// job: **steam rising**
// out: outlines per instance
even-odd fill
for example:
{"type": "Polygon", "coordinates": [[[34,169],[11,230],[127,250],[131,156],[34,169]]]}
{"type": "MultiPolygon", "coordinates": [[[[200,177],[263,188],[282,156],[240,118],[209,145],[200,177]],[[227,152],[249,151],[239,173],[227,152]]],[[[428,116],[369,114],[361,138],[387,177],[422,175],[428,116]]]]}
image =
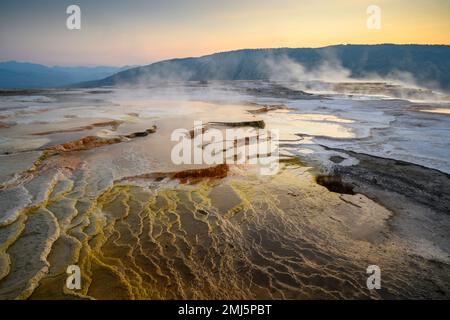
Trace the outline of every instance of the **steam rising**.
{"type": "Polygon", "coordinates": [[[316,81],[339,82],[355,81],[350,78],[351,71],[345,68],[341,65],[340,61],[334,58],[320,62],[314,69],[309,70],[301,64],[286,56],[270,58],[265,61],[270,75],[270,80],[275,81],[316,81]]]}
{"type": "Polygon", "coordinates": [[[368,83],[384,83],[388,85],[401,86],[395,90],[397,98],[411,98],[407,89],[417,89],[419,94],[426,100],[444,100],[448,98],[444,96],[445,89],[440,86],[437,81],[427,81],[426,84],[418,80],[415,75],[407,71],[395,70],[390,71],[386,76],[382,76],[376,73],[366,73],[358,77],[354,77],[351,71],[343,66],[340,61],[335,55],[329,53],[312,68],[308,68],[302,64],[285,55],[280,57],[272,57],[265,60],[265,63],[270,80],[277,83],[281,83],[285,86],[295,89],[307,90],[312,89],[320,91],[326,89],[334,92],[334,88],[323,84],[323,83],[359,83],[363,82],[368,83]],[[424,93],[427,97],[423,97],[424,93]],[[439,97],[431,97],[437,95],[439,97]]]}

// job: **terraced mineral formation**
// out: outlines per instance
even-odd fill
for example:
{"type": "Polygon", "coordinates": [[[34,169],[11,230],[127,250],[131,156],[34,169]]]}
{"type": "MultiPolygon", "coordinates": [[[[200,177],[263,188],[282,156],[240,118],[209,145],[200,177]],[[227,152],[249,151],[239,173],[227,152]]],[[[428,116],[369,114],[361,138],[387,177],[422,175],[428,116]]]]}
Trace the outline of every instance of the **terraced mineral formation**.
{"type": "MultiPolygon", "coordinates": [[[[313,95],[277,86],[259,88],[256,82],[246,94],[227,83],[208,88],[208,96],[227,97],[220,103],[205,100],[204,90],[209,84],[181,86],[178,82],[165,97],[165,89],[72,91],[34,91],[15,98],[15,92],[7,92],[0,102],[2,121],[16,124],[0,131],[0,299],[334,299],[431,298],[446,299],[450,297],[449,198],[448,115],[422,111],[425,105],[401,100],[384,100],[364,96],[359,99],[313,95]],[[172,164],[170,133],[183,127],[188,134],[195,120],[202,120],[210,128],[251,127],[280,129],[280,170],[274,175],[262,176],[257,165],[227,163],[210,165],[172,164]],[[366,286],[368,265],[378,265],[382,272],[382,289],[370,290],[366,286]],[[67,289],[67,268],[72,264],[81,268],[81,289],[67,289]],[[173,99],[174,91],[190,95],[173,99]]],[[[435,102],[430,109],[449,107],[435,102]]]]}

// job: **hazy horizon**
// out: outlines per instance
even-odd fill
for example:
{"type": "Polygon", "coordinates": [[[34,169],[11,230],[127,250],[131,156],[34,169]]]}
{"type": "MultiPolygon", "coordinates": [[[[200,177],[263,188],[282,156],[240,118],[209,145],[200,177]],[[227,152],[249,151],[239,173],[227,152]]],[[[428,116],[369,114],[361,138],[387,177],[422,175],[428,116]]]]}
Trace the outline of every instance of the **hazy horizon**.
{"type": "Polygon", "coordinates": [[[444,44],[410,43],[387,43],[365,44],[345,43],[347,44],[333,44],[325,46],[311,47],[276,47],[268,48],[270,47],[260,48],[238,48],[225,51],[221,51],[210,53],[194,56],[174,57],[170,57],[160,60],[145,62],[142,64],[121,64],[117,65],[107,64],[52,64],[41,63],[36,61],[29,61],[13,59],[5,60],[0,60],[0,63],[4,63],[11,62],[21,63],[36,64],[45,66],[51,68],[89,68],[104,67],[125,68],[129,67],[130,68],[148,65],[159,62],[169,60],[175,59],[192,58],[199,58],[205,56],[217,54],[225,52],[229,52],[245,50],[260,50],[283,49],[302,49],[307,48],[317,49],[335,46],[346,45],[368,45],[372,46],[383,45],[396,45],[400,46],[405,45],[433,46],[450,46],[450,44],[444,44]]]}
{"type": "Polygon", "coordinates": [[[2,45],[0,52],[0,61],[16,60],[54,66],[112,66],[143,65],[172,58],[195,57],[221,52],[241,49],[321,47],[340,44],[379,44],[383,43],[404,44],[436,44],[449,45],[448,31],[450,27],[446,14],[450,9],[450,2],[442,0],[433,0],[428,2],[399,0],[380,0],[375,3],[381,10],[381,29],[373,30],[367,28],[367,6],[374,4],[370,1],[343,0],[338,2],[329,0],[319,2],[307,0],[302,1],[284,0],[274,3],[268,0],[240,2],[236,0],[223,2],[199,0],[184,1],[172,0],[163,2],[136,0],[125,3],[118,1],[60,1],[56,2],[48,0],[36,1],[27,0],[19,2],[7,0],[0,3],[0,38],[2,45]],[[81,30],[67,30],[66,25],[66,7],[75,3],[81,7],[81,30]]]}

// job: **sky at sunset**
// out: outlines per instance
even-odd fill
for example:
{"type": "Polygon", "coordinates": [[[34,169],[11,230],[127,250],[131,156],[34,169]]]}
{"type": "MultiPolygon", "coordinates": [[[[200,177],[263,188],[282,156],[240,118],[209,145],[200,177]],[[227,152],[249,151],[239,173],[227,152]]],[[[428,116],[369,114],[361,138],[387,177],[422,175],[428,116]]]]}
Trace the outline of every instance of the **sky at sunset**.
{"type": "Polygon", "coordinates": [[[61,0],[50,1],[46,0],[0,0],[0,61],[9,60],[27,61],[49,65],[127,65],[146,64],[160,60],[177,57],[198,56],[223,51],[245,48],[299,47],[318,47],[342,43],[363,44],[391,43],[450,44],[450,0],[343,0],[339,1],[325,0],[175,0],[131,0],[127,1],[103,0],[98,1],[88,0],[71,1],[61,0]],[[67,30],[66,25],[66,7],[75,3],[81,7],[81,30],[67,30]],[[381,7],[381,29],[375,30],[366,28],[367,15],[366,10],[371,3],[381,7]]]}

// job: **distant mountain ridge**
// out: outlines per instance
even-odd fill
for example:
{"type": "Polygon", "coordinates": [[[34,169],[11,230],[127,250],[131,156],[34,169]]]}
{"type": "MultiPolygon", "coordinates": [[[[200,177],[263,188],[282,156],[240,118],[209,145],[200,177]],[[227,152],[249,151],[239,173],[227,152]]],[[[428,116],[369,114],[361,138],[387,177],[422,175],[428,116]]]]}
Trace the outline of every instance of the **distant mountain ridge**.
{"type": "Polygon", "coordinates": [[[126,69],[128,67],[111,67],[107,66],[91,67],[61,67],[57,66],[53,67],[30,63],[13,61],[8,61],[4,62],[0,62],[0,88],[4,88],[8,89],[15,88],[42,88],[59,87],[79,82],[101,79],[126,69]]]}
{"type": "Polygon", "coordinates": [[[450,45],[407,45],[381,44],[379,45],[340,45],[318,48],[247,49],[225,52],[194,58],[188,58],[167,60],[136,68],[132,68],[97,81],[93,81],[79,84],[86,87],[120,85],[138,85],[153,81],[166,80],[260,80],[271,79],[287,69],[287,76],[291,78],[296,75],[289,71],[293,67],[292,63],[301,65],[302,71],[316,75],[315,71],[318,67],[322,67],[321,76],[327,78],[327,72],[331,74],[334,70],[327,71],[327,67],[336,67],[347,73],[349,78],[387,77],[398,76],[411,78],[420,86],[434,88],[438,87],[446,91],[450,91],[450,45]],[[290,64],[281,69],[276,69],[287,60],[290,64]]]}

